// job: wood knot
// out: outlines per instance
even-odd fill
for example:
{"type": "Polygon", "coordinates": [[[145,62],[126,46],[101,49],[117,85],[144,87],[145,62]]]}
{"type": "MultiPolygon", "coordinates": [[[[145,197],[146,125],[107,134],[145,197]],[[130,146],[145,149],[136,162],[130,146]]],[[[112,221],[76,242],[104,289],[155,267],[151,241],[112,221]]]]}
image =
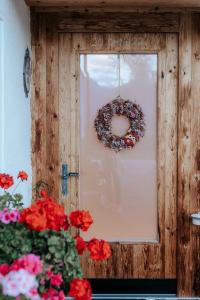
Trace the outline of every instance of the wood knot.
{"type": "Polygon", "coordinates": [[[200,171],[200,149],[198,149],[196,153],[196,157],[195,160],[196,158],[197,170],[200,171]]]}
{"type": "Polygon", "coordinates": [[[196,60],[200,60],[200,53],[195,53],[194,55],[196,60]]]}
{"type": "Polygon", "coordinates": [[[50,172],[51,171],[55,170],[54,169],[54,168],[51,164],[49,167],[50,172]]]}

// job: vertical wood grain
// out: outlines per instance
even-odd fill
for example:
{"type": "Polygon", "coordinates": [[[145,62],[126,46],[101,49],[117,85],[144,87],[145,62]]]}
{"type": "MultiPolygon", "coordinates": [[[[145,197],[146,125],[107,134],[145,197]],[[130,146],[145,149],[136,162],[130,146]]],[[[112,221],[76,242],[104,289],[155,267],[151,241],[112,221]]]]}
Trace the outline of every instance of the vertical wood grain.
{"type": "Polygon", "coordinates": [[[46,99],[46,168],[47,178],[48,184],[51,189],[51,195],[58,201],[60,185],[59,155],[59,112],[58,89],[59,88],[58,81],[58,34],[54,27],[50,27],[50,30],[47,26],[47,39],[46,43],[47,47],[46,52],[46,88],[47,92],[46,99]]]}
{"type": "Polygon", "coordinates": [[[163,278],[176,278],[176,230],[177,226],[176,219],[177,191],[177,95],[178,53],[177,45],[178,37],[173,34],[167,34],[164,48],[161,50],[159,58],[158,79],[159,92],[158,93],[158,168],[158,198],[159,230],[161,247],[163,278]]]}
{"type": "Polygon", "coordinates": [[[199,59],[200,47],[200,14],[181,14],[179,46],[179,103],[178,138],[179,144],[178,159],[179,163],[178,174],[178,263],[177,267],[178,277],[178,296],[187,296],[200,295],[200,290],[194,291],[194,283],[197,270],[200,266],[199,255],[200,248],[199,241],[199,229],[191,224],[190,214],[195,211],[199,210],[200,206],[200,192],[199,188],[200,176],[200,171],[198,167],[198,152],[200,148],[199,134],[200,128],[200,116],[199,118],[200,105],[199,101],[200,97],[200,90],[199,86],[200,74],[200,63],[199,59]]]}
{"type": "Polygon", "coordinates": [[[190,216],[191,178],[191,136],[192,130],[191,125],[192,111],[191,113],[192,101],[191,89],[192,71],[192,63],[191,59],[192,55],[191,42],[192,34],[191,15],[186,14],[181,16],[179,43],[179,109],[178,132],[178,140],[179,144],[178,157],[178,231],[178,269],[177,267],[178,275],[178,291],[179,295],[186,295],[192,293],[192,256],[190,238],[191,234],[190,219],[189,214],[190,216]]]}
{"type": "MultiPolygon", "coordinates": [[[[74,49],[73,34],[60,34],[59,39],[59,115],[60,135],[59,139],[60,143],[59,153],[60,161],[60,169],[63,163],[67,163],[69,168],[69,172],[79,172],[79,112],[78,91],[77,89],[79,85],[75,83],[78,81],[78,68],[77,70],[78,63],[75,58],[76,54],[74,49]]],[[[68,187],[68,195],[65,196],[60,193],[60,197],[65,206],[67,212],[69,213],[77,208],[78,204],[78,178],[74,177],[69,178],[68,187]]]]}
{"type": "MultiPolygon", "coordinates": [[[[80,133],[79,126],[79,87],[79,72],[80,74],[79,65],[79,55],[77,55],[77,49],[79,49],[80,39],[79,41],[80,34],[78,34],[76,40],[73,34],[72,37],[72,51],[70,57],[70,100],[71,104],[70,115],[70,172],[79,172],[79,137],[80,133]]],[[[71,210],[77,209],[79,205],[78,203],[79,195],[79,178],[75,177],[70,177],[69,182],[69,190],[70,196],[71,210]]]]}
{"type": "Polygon", "coordinates": [[[158,142],[165,145],[165,167],[164,171],[165,175],[165,181],[163,185],[163,188],[165,192],[165,239],[164,243],[165,247],[164,263],[165,273],[165,278],[169,278],[171,277],[176,278],[176,257],[177,225],[177,155],[177,108],[178,86],[178,37],[174,34],[166,34],[166,64],[164,73],[165,73],[166,80],[165,88],[163,92],[165,99],[165,107],[164,111],[165,117],[164,121],[165,133],[165,139],[163,135],[158,142]]]}
{"type": "MultiPolygon", "coordinates": [[[[69,130],[71,122],[71,100],[70,102],[71,96],[71,91],[70,68],[70,57],[72,50],[72,34],[64,35],[60,34],[59,37],[59,133],[60,133],[59,137],[59,141],[60,173],[62,168],[62,164],[67,163],[71,169],[70,160],[70,130],[69,130]]],[[[60,200],[65,207],[65,211],[70,212],[71,210],[71,204],[70,195],[63,195],[61,189],[61,185],[60,187],[59,196],[60,200]]]]}
{"type": "Polygon", "coordinates": [[[32,178],[33,182],[33,189],[38,181],[45,180],[45,182],[47,178],[46,169],[46,107],[46,19],[41,15],[32,13],[32,83],[33,81],[32,90],[32,166],[33,174],[32,178]]]}
{"type": "MultiPolygon", "coordinates": [[[[200,211],[200,170],[199,166],[200,160],[199,161],[200,141],[200,134],[199,136],[200,128],[200,14],[195,12],[192,16],[192,97],[193,101],[192,116],[192,157],[193,161],[192,184],[192,195],[190,199],[192,199],[192,212],[200,211]]],[[[196,295],[200,296],[200,276],[197,274],[200,273],[200,229],[196,226],[192,226],[192,266],[193,264],[192,273],[193,282],[192,280],[193,290],[196,295]],[[198,281],[198,285],[194,284],[198,281]]]]}

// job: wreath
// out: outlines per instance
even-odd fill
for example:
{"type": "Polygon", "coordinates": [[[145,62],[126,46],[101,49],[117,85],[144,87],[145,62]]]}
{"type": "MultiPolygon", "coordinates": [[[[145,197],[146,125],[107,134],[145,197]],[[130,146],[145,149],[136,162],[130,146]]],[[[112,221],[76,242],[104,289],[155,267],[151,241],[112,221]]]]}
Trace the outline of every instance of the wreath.
{"type": "Polygon", "coordinates": [[[144,136],[145,130],[144,114],[140,106],[137,104],[129,100],[125,100],[119,96],[104,106],[99,110],[95,119],[94,125],[96,130],[98,139],[107,147],[114,150],[118,152],[119,151],[125,149],[132,149],[140,139],[144,136]],[[122,115],[128,118],[130,125],[128,130],[125,135],[121,137],[116,135],[112,133],[112,129],[111,120],[114,115],[122,115]]]}

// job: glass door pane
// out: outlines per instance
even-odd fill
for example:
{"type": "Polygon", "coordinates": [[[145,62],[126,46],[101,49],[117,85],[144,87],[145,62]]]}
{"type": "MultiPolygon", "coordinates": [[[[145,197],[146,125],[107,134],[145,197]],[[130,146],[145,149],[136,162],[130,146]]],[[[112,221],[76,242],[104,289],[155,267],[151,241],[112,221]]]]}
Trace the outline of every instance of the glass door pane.
{"type": "MultiPolygon", "coordinates": [[[[83,234],[85,239],[89,239],[95,236],[111,241],[128,242],[156,242],[158,238],[157,217],[157,54],[120,54],[120,90],[119,86],[119,74],[118,69],[119,65],[118,54],[80,54],[80,193],[79,206],[90,211],[94,219],[94,223],[88,233],[83,234]],[[117,152],[105,147],[98,139],[94,125],[94,121],[99,109],[119,95],[124,99],[128,99],[140,105],[143,109],[146,126],[145,135],[136,145],[133,149],[128,149],[117,152]]],[[[117,116],[112,119],[113,132],[118,135],[123,135],[129,126],[127,118],[117,116]]]]}

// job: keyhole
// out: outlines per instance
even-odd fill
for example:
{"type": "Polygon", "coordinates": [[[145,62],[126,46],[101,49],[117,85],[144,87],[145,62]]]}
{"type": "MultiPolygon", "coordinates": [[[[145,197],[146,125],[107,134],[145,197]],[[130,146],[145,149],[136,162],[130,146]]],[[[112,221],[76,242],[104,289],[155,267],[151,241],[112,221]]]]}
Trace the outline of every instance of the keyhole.
{"type": "Polygon", "coordinates": [[[128,118],[122,115],[118,116],[119,115],[116,115],[112,117],[111,123],[112,133],[117,136],[122,137],[126,134],[130,126],[130,123],[128,118]]]}

